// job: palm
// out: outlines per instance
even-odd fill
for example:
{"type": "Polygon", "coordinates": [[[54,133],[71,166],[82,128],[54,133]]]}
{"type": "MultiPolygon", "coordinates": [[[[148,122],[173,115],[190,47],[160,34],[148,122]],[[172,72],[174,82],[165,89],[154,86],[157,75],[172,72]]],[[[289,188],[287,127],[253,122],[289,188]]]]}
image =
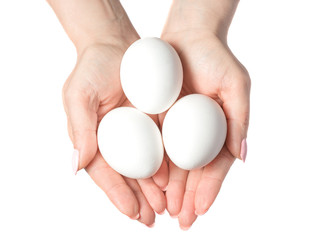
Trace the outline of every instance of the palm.
{"type": "MultiPolygon", "coordinates": [[[[64,89],[66,93],[65,98],[73,94],[78,95],[77,101],[64,100],[65,104],[72,106],[65,109],[73,109],[74,104],[82,104],[86,106],[88,110],[84,117],[90,122],[91,129],[87,129],[89,133],[86,138],[86,147],[88,155],[92,156],[87,164],[83,164],[89,174],[99,187],[104,190],[110,199],[118,208],[123,213],[133,218],[140,212],[139,220],[147,225],[151,225],[154,221],[154,210],[161,213],[165,208],[165,199],[163,194],[158,186],[162,187],[167,184],[166,169],[165,163],[153,178],[138,180],[129,179],[122,176],[116,172],[106,163],[98,150],[96,136],[98,125],[102,118],[111,110],[117,107],[124,106],[132,106],[126,98],[121,88],[119,72],[120,64],[125,49],[110,45],[100,45],[86,50],[79,58],[76,67],[65,84],[64,89]]],[[[78,131],[74,131],[69,123],[68,128],[71,138],[78,131]]],[[[152,116],[158,125],[156,116],[152,116]]]]}
{"type": "Polygon", "coordinates": [[[119,72],[119,68],[123,53],[122,49],[111,46],[104,46],[91,53],[93,59],[89,59],[95,64],[87,65],[88,69],[85,71],[88,75],[87,79],[88,79],[91,84],[90,88],[91,87],[95,89],[99,96],[99,105],[97,110],[98,122],[102,119],[107,112],[116,107],[120,107],[124,103],[126,99],[121,87],[119,72]]]}
{"type": "MultiPolygon", "coordinates": [[[[184,71],[184,79],[181,96],[196,93],[205,94],[216,100],[223,108],[226,114],[228,122],[228,129],[232,121],[228,99],[231,91],[236,95],[236,92],[231,89],[237,85],[232,80],[244,74],[245,70],[232,54],[228,48],[217,38],[209,34],[199,37],[195,34],[188,35],[188,33],[184,32],[181,34],[177,33],[164,35],[164,39],[174,46],[178,53],[181,59],[184,71]]],[[[202,169],[187,171],[180,169],[171,162],[169,166],[169,184],[167,192],[167,206],[168,210],[171,215],[179,215],[179,221],[182,228],[188,228],[196,219],[198,214],[204,214],[208,209],[215,199],[220,189],[223,180],[235,159],[232,153],[232,135],[228,132],[227,142],[220,153],[215,160],[202,169]]],[[[158,117],[162,123],[165,113],[158,117]]]]}

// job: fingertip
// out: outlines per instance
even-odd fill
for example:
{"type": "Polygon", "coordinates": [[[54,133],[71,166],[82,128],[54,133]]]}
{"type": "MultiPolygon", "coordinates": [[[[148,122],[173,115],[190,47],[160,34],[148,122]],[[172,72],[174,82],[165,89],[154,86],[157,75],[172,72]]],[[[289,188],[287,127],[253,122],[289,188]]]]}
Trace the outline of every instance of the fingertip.
{"type": "Polygon", "coordinates": [[[167,188],[165,196],[166,196],[167,204],[167,210],[170,215],[170,216],[174,217],[178,216],[181,210],[185,191],[186,184],[188,173],[187,171],[177,168],[174,164],[170,162],[171,163],[170,172],[170,179],[167,188]]]}
{"type": "Polygon", "coordinates": [[[184,231],[185,231],[189,230],[191,226],[186,226],[180,225],[180,229],[184,231]]]}
{"type": "Polygon", "coordinates": [[[162,215],[164,215],[166,208],[166,204],[164,204],[161,208],[157,209],[156,213],[157,211],[157,214],[162,215]]]}
{"type": "Polygon", "coordinates": [[[96,154],[97,150],[97,138],[96,134],[97,128],[97,116],[96,112],[99,106],[97,98],[94,102],[88,100],[97,97],[89,91],[79,90],[75,90],[74,87],[68,90],[66,94],[66,109],[68,120],[68,132],[73,143],[74,149],[78,150],[78,158],[79,158],[77,171],[85,167],[92,161],[96,154]]]}
{"type": "Polygon", "coordinates": [[[164,215],[165,214],[165,210],[162,210],[164,211],[157,213],[160,215],[164,215]]]}
{"type": "MultiPolygon", "coordinates": [[[[125,199],[120,203],[116,205],[121,212],[129,217],[130,219],[135,220],[139,220],[141,217],[140,209],[138,201],[134,195],[131,198],[130,196],[131,194],[127,196],[130,197],[131,201],[125,200],[125,199]]],[[[115,202],[114,200],[113,202],[115,202]]]]}
{"type": "Polygon", "coordinates": [[[117,200],[111,197],[110,201],[111,200],[113,202],[120,212],[128,217],[133,220],[139,220],[141,217],[141,215],[139,211],[139,207],[137,202],[136,199],[129,201],[130,202],[121,200],[118,203],[117,200]]]}
{"type": "Polygon", "coordinates": [[[195,210],[195,215],[200,216],[204,215],[208,210],[209,209],[203,209],[205,210],[202,209],[198,209],[200,210],[195,210]]]}
{"type": "Polygon", "coordinates": [[[141,189],[141,188],[136,180],[125,178],[125,180],[128,185],[132,190],[132,192],[135,196],[135,203],[136,203],[139,210],[137,211],[140,213],[140,217],[137,220],[142,223],[148,226],[152,225],[155,221],[155,213],[154,211],[147,200],[141,189]]]}
{"type": "Polygon", "coordinates": [[[130,217],[128,218],[131,218],[133,220],[138,220],[140,218],[140,214],[139,213],[133,217],[128,216],[130,217]]]}
{"type": "Polygon", "coordinates": [[[121,175],[111,168],[105,161],[102,157],[100,153],[98,153],[92,162],[86,167],[86,171],[93,180],[106,194],[110,200],[119,211],[130,218],[135,220],[139,218],[140,208],[139,203],[133,191],[127,184],[121,175]]]}
{"type": "Polygon", "coordinates": [[[244,138],[241,143],[241,148],[240,155],[241,159],[243,162],[244,164],[246,159],[247,153],[247,143],[246,138],[244,138]]]}
{"type": "Polygon", "coordinates": [[[200,194],[200,197],[198,191],[195,197],[195,214],[198,216],[204,215],[208,210],[210,206],[209,207],[210,203],[207,201],[206,197],[202,196],[202,194],[200,194]]]}
{"type": "Polygon", "coordinates": [[[182,201],[181,199],[169,198],[167,201],[167,210],[169,214],[171,217],[172,218],[179,218],[181,211],[182,205],[182,201]]]}
{"type": "Polygon", "coordinates": [[[155,224],[156,223],[153,223],[149,225],[145,225],[149,228],[153,228],[155,224]]]}
{"type": "Polygon", "coordinates": [[[167,191],[168,185],[167,185],[164,187],[160,189],[164,192],[166,192],[167,191]]]}
{"type": "Polygon", "coordinates": [[[201,216],[208,212],[209,209],[215,200],[219,190],[213,189],[209,189],[209,188],[205,191],[211,191],[209,195],[208,192],[205,192],[200,189],[196,192],[195,201],[195,215],[200,216],[201,216]]]}
{"type": "Polygon", "coordinates": [[[153,209],[157,214],[162,215],[165,213],[166,206],[166,202],[164,199],[163,203],[161,200],[157,205],[153,204],[153,209]]]}
{"type": "Polygon", "coordinates": [[[141,210],[140,219],[139,217],[138,221],[144,224],[149,227],[152,226],[155,222],[155,214],[153,210],[150,208],[146,207],[142,209],[141,210]]]}
{"type": "Polygon", "coordinates": [[[223,98],[223,109],[225,113],[227,121],[227,135],[226,144],[228,148],[231,153],[235,158],[242,159],[241,153],[241,149],[242,141],[246,138],[249,125],[250,111],[250,79],[245,73],[243,77],[241,73],[240,76],[236,77],[232,82],[233,86],[225,90],[223,98]],[[235,99],[235,93],[237,96],[235,99]]]}
{"type": "Polygon", "coordinates": [[[168,197],[167,195],[167,210],[169,214],[172,218],[177,218],[179,215],[182,205],[182,199],[178,198],[176,198],[173,196],[171,197],[170,193],[168,197]]]}
{"type": "Polygon", "coordinates": [[[179,219],[179,224],[181,229],[186,231],[187,230],[190,228],[197,218],[197,214],[196,216],[195,214],[190,212],[191,213],[187,212],[182,212],[181,214],[180,212],[179,219]]]}
{"type": "Polygon", "coordinates": [[[142,179],[138,180],[141,190],[147,200],[149,204],[155,212],[159,214],[165,211],[166,207],[166,199],[164,194],[154,182],[151,178],[147,179],[142,179]]]}
{"type": "Polygon", "coordinates": [[[75,147],[78,151],[78,158],[79,156],[78,165],[78,171],[88,166],[89,164],[94,158],[97,153],[98,148],[97,144],[96,133],[95,131],[87,131],[86,133],[78,134],[74,134],[75,138],[75,147]]]}
{"type": "Polygon", "coordinates": [[[190,192],[187,192],[185,195],[182,208],[180,213],[179,216],[179,222],[180,226],[182,226],[186,228],[190,228],[197,218],[197,214],[196,216],[195,211],[194,205],[195,207],[194,200],[194,194],[190,192]]]}
{"type": "Polygon", "coordinates": [[[179,216],[179,211],[176,209],[170,209],[172,210],[168,209],[167,210],[171,218],[178,218],[179,216]]]}

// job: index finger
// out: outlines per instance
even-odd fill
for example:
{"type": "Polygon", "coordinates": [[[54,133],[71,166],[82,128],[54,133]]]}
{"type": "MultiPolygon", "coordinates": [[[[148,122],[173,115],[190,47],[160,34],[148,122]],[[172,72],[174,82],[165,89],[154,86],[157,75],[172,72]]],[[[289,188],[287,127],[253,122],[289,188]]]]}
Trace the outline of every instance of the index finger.
{"type": "Polygon", "coordinates": [[[86,170],[95,183],[103,190],[114,205],[118,208],[120,212],[135,220],[139,218],[139,204],[134,193],[124,180],[122,176],[110,167],[103,158],[99,150],[91,163],[86,167],[86,170]]]}
{"type": "Polygon", "coordinates": [[[224,179],[233,163],[235,159],[226,146],[224,146],[218,156],[209,164],[204,168],[201,178],[196,191],[195,198],[195,213],[198,215],[202,215],[207,212],[210,207],[213,203],[217,196],[219,192],[224,179]]]}

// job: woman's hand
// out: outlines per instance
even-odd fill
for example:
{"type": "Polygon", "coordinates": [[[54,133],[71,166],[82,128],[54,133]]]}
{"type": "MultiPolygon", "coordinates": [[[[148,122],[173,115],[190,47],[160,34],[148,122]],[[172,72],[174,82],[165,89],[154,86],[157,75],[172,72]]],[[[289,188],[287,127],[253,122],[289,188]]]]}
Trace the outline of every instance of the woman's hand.
{"type": "MultiPolygon", "coordinates": [[[[153,225],[155,218],[155,212],[162,213],[166,207],[165,197],[161,189],[166,187],[168,180],[168,171],[165,161],[159,170],[152,178],[141,180],[135,180],[124,177],[113,170],[105,161],[98,150],[96,133],[99,123],[105,114],[114,108],[131,105],[123,93],[120,83],[120,64],[123,54],[131,44],[139,38],[123,8],[118,0],[103,1],[99,0],[71,0],[67,1],[61,0],[48,0],[76,48],[78,53],[77,64],[63,87],[63,101],[68,120],[68,131],[75,149],[73,156],[73,167],[74,173],[84,168],[95,182],[107,195],[116,207],[123,213],[133,219],[137,219],[148,226],[153,225]]],[[[158,125],[158,116],[151,116],[154,120],[158,125]]]]}
{"type": "MultiPolygon", "coordinates": [[[[205,22],[197,27],[197,21],[201,22],[201,18],[205,19],[205,15],[209,13],[210,8],[204,5],[196,6],[186,4],[193,1],[182,1],[176,0],[173,5],[166,25],[163,31],[162,38],[170,43],[177,51],[181,59],[184,71],[184,81],[181,96],[193,93],[200,93],[211,97],[221,105],[226,115],[228,128],[226,142],[220,153],[210,164],[198,170],[186,171],[179,168],[169,161],[169,182],[166,194],[169,215],[178,217],[181,229],[188,229],[196,219],[198,215],[204,214],[215,200],[224,179],[236,157],[245,161],[246,155],[246,138],[249,120],[249,110],[250,78],[246,70],[231,52],[226,43],[226,37],[227,29],[224,29],[211,18],[212,26],[205,22]]],[[[161,125],[166,114],[160,114],[159,118],[161,125]]],[[[208,2],[208,1],[201,0],[196,3],[208,2]]],[[[216,1],[209,1],[211,5],[216,1]]],[[[229,16],[227,19],[233,18],[229,16]]]]}
{"type": "MultiPolygon", "coordinates": [[[[91,46],[85,49],[79,57],[75,68],[66,82],[63,89],[63,100],[68,119],[68,129],[69,135],[74,145],[75,150],[73,167],[75,173],[84,167],[88,173],[98,186],[103,190],[118,209],[123,213],[134,219],[138,219],[142,222],[149,226],[153,224],[155,217],[154,210],[159,213],[164,212],[166,205],[165,198],[163,192],[159,189],[165,187],[167,183],[167,173],[166,164],[164,163],[158,172],[153,178],[141,180],[135,180],[123,177],[112,169],[109,166],[98,151],[96,134],[98,125],[105,114],[114,108],[122,106],[126,106],[130,105],[123,92],[120,84],[119,71],[121,59],[125,51],[132,42],[126,42],[119,39],[114,43],[100,44],[91,46]]],[[[158,123],[157,116],[150,116],[158,123]]]]}

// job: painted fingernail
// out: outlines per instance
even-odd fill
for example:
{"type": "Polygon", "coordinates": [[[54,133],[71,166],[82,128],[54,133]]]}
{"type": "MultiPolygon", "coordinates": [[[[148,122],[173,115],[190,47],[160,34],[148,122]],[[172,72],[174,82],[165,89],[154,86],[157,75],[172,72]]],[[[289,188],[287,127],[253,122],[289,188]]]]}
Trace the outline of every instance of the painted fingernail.
{"type": "Polygon", "coordinates": [[[78,171],[79,161],[79,151],[76,149],[75,148],[73,153],[72,160],[72,170],[74,174],[75,175],[76,175],[78,171]]]}
{"type": "Polygon", "coordinates": [[[180,228],[184,231],[186,231],[191,228],[189,227],[191,226],[187,227],[180,225],[180,228]]]}
{"type": "Polygon", "coordinates": [[[139,213],[134,217],[129,217],[133,220],[136,220],[140,218],[140,214],[139,213]]]}
{"type": "Polygon", "coordinates": [[[247,144],[246,139],[243,139],[241,145],[241,149],[240,156],[243,162],[245,162],[247,154],[247,144]]]}

